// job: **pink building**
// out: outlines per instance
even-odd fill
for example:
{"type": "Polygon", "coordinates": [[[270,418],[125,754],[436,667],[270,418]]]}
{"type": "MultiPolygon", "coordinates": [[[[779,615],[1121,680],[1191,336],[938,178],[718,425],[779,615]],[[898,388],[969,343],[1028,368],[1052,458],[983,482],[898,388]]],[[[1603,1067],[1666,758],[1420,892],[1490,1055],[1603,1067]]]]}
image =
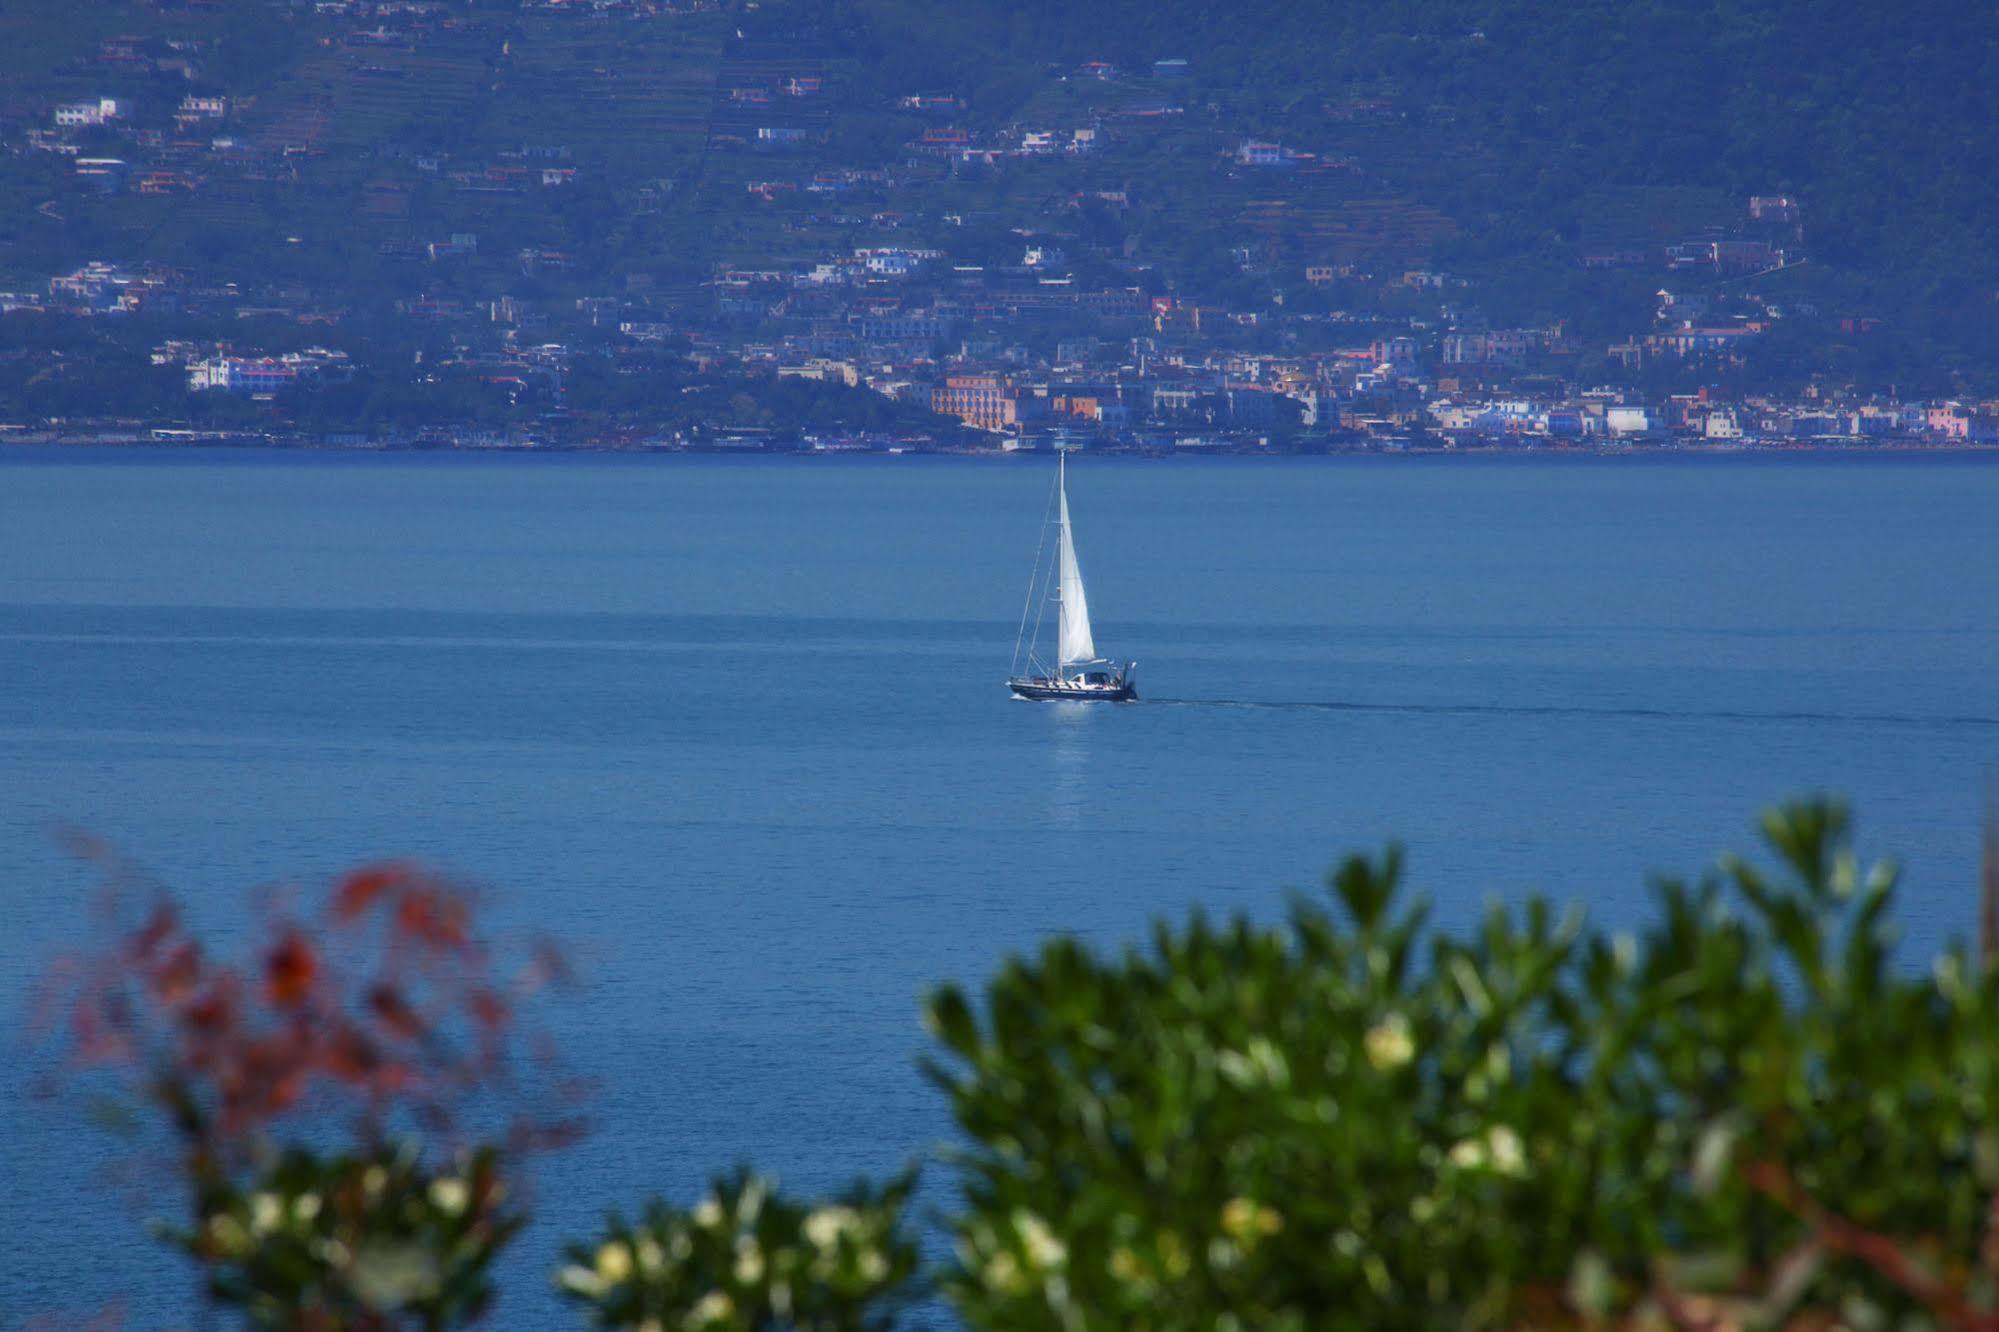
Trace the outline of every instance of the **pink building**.
{"type": "Polygon", "coordinates": [[[1951,403],[1940,406],[1932,406],[1927,411],[1927,427],[1930,433],[1952,439],[1967,439],[1970,433],[1971,417],[1969,412],[1959,404],[1951,403]]]}

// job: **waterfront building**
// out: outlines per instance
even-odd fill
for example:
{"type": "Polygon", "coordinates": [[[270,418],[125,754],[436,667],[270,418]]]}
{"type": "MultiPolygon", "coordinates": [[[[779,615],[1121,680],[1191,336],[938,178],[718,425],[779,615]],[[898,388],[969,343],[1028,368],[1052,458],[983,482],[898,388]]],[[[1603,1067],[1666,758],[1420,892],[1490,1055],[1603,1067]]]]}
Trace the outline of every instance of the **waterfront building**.
{"type": "Polygon", "coordinates": [[[940,414],[954,416],[968,424],[982,429],[999,431],[1017,428],[1023,421],[1039,415],[1046,406],[1046,401],[1023,396],[1011,378],[993,375],[957,375],[948,377],[943,385],[932,389],[931,409],[940,414]]]}

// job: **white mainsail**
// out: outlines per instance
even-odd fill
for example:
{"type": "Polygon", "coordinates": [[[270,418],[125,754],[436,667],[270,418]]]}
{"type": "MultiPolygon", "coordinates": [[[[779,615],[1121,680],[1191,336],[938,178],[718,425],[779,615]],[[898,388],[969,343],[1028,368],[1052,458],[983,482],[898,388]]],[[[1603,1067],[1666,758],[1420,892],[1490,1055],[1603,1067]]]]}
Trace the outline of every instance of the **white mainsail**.
{"type": "Polygon", "coordinates": [[[1087,598],[1075,551],[1066,493],[1066,460],[1064,458],[1060,483],[1059,518],[1059,662],[1062,666],[1098,659],[1089,618],[1087,598]]]}

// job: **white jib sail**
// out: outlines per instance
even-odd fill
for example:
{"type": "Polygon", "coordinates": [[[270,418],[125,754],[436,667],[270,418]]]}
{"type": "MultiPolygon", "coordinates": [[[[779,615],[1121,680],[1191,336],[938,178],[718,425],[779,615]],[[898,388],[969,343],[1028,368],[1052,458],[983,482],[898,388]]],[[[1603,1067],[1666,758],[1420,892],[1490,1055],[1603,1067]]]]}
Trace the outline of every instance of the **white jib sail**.
{"type": "Polygon", "coordinates": [[[1065,484],[1060,494],[1059,575],[1059,653],[1061,665],[1097,659],[1089,617],[1087,599],[1074,547],[1065,484]]]}

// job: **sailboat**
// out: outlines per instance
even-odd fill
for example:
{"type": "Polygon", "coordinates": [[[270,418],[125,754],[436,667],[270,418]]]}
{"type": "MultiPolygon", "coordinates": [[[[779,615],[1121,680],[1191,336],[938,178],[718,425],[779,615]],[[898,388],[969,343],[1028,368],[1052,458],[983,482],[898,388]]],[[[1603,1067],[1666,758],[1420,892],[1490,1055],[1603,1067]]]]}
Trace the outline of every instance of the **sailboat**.
{"type": "Polygon", "coordinates": [[[1043,569],[1042,553],[1038,550],[1007,685],[1015,697],[1043,701],[1093,701],[1122,702],[1136,699],[1135,661],[1119,666],[1097,654],[1084,584],[1077,557],[1066,491],[1066,449],[1058,454],[1056,552],[1052,567],[1043,569]],[[1056,608],[1057,629],[1053,661],[1040,656],[1041,629],[1051,602],[1056,608]]]}

